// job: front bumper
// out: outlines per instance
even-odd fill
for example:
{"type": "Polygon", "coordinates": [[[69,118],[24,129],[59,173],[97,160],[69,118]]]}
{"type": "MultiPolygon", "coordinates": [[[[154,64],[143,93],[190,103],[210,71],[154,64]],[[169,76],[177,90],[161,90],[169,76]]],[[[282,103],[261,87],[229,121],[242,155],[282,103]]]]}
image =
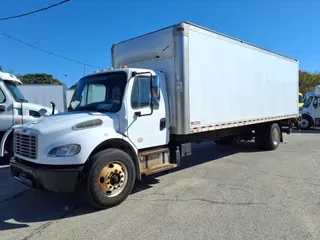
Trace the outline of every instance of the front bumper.
{"type": "Polygon", "coordinates": [[[20,159],[16,157],[12,157],[10,161],[10,166],[13,177],[24,184],[34,188],[56,192],[74,192],[78,183],[80,179],[80,175],[83,169],[83,165],[69,166],[60,166],[46,165],[33,163],[20,159]]]}

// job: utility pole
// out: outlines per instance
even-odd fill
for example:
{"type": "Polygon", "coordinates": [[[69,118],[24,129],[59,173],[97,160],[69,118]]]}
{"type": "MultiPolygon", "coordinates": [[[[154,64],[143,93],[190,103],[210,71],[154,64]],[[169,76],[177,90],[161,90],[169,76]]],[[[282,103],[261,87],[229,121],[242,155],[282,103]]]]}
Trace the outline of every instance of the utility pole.
{"type": "Polygon", "coordinates": [[[84,63],[84,77],[86,74],[86,65],[84,63]]]}

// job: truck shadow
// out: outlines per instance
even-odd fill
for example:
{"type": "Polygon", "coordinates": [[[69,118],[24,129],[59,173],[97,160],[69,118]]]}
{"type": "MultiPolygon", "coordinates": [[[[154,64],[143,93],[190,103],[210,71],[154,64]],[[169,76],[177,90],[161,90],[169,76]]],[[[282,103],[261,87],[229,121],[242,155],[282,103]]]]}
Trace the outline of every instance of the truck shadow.
{"type": "Polygon", "coordinates": [[[320,129],[318,128],[311,128],[313,129],[306,130],[302,130],[300,131],[296,129],[292,130],[292,133],[305,134],[320,134],[320,129]]]}
{"type": "Polygon", "coordinates": [[[141,181],[137,181],[133,190],[132,194],[152,188],[155,184],[159,183],[158,177],[166,175],[192,167],[203,164],[209,162],[214,161],[242,152],[259,152],[260,150],[256,148],[254,142],[244,142],[238,143],[232,146],[218,146],[211,142],[205,142],[200,144],[194,144],[192,147],[192,155],[182,159],[180,167],[169,171],[170,172],[165,172],[159,173],[149,177],[144,177],[141,181]]]}
{"type": "MultiPolygon", "coordinates": [[[[90,214],[97,211],[97,210],[90,207],[85,203],[81,193],[71,194],[60,194],[49,192],[34,190],[27,188],[27,189],[8,199],[2,200],[0,203],[0,239],[3,230],[14,230],[19,231],[20,228],[22,232],[27,228],[35,228],[30,232],[38,230],[33,225],[39,226],[40,225],[53,221],[66,218],[71,218],[80,215],[90,214]]],[[[184,158],[179,169],[173,171],[170,173],[195,166],[211,161],[215,161],[227,156],[235,154],[239,152],[256,152],[258,151],[253,143],[244,143],[238,144],[232,147],[223,147],[217,146],[212,142],[207,142],[193,146],[193,155],[188,157],[184,158]]],[[[146,190],[161,182],[156,178],[169,173],[161,173],[151,177],[144,177],[142,181],[137,181],[136,185],[132,192],[133,195],[141,191],[146,190]]]]}
{"type": "Polygon", "coordinates": [[[6,154],[2,157],[0,157],[0,166],[4,166],[9,164],[9,160],[10,160],[9,156],[6,154]]]}

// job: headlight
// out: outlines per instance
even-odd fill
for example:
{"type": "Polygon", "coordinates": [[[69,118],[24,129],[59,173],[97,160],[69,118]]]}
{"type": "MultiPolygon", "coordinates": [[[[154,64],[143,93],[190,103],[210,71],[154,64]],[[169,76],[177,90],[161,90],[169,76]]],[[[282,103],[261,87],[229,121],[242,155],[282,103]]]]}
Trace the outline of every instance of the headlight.
{"type": "Polygon", "coordinates": [[[67,145],[56,147],[50,150],[49,154],[48,152],[48,157],[69,157],[77,155],[80,151],[81,149],[80,145],[76,144],[70,144],[68,145],[67,145]]]}

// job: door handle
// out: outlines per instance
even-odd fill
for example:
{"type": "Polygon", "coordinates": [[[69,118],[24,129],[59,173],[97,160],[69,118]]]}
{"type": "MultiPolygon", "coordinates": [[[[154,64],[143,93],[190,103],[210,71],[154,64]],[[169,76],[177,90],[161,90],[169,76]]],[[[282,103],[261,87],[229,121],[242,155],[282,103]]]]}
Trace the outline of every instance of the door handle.
{"type": "Polygon", "coordinates": [[[6,108],[4,105],[0,105],[0,112],[5,112],[6,108]]]}
{"type": "Polygon", "coordinates": [[[160,131],[161,131],[165,128],[166,124],[166,120],[167,119],[164,118],[160,119],[160,131]]]}

